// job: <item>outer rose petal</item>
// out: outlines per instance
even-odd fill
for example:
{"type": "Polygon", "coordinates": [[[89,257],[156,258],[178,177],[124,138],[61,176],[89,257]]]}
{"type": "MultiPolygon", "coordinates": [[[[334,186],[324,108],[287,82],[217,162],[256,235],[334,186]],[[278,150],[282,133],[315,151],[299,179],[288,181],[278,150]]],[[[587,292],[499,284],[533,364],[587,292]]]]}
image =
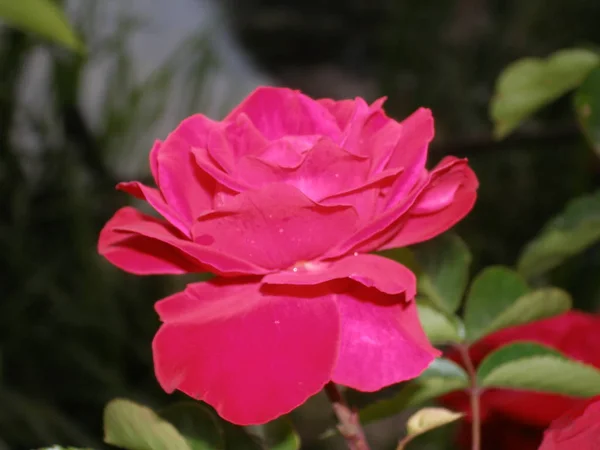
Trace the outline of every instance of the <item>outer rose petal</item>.
{"type": "Polygon", "coordinates": [[[185,119],[168,137],[157,152],[158,177],[160,182],[160,189],[169,206],[178,213],[189,229],[196,217],[208,210],[212,209],[213,194],[215,189],[215,181],[195,165],[191,149],[195,147],[203,148],[207,146],[211,134],[217,132],[219,124],[199,114],[185,119]]]}
{"type": "Polygon", "coordinates": [[[546,430],[542,444],[539,450],[596,450],[600,448],[600,397],[595,397],[571,410],[552,423],[548,430],[546,430]]]}
{"type": "Polygon", "coordinates": [[[356,288],[338,296],[338,306],[341,317],[341,340],[338,361],[333,373],[332,381],[362,391],[372,392],[389,385],[417,377],[423,372],[440,353],[431,346],[424,333],[418,318],[415,301],[405,302],[403,297],[386,295],[374,289],[355,284],[356,288]]]}
{"type": "Polygon", "coordinates": [[[244,192],[229,200],[223,209],[199,218],[193,229],[195,239],[211,238],[213,242],[210,246],[214,251],[234,256],[241,260],[250,261],[269,270],[282,270],[291,267],[299,261],[310,261],[321,256],[342,237],[352,233],[358,219],[353,207],[343,206],[325,206],[314,203],[294,187],[284,184],[271,184],[260,190],[244,192]]]}
{"type": "Polygon", "coordinates": [[[403,294],[405,299],[412,300],[416,294],[416,279],[414,274],[406,267],[390,259],[375,255],[363,254],[357,254],[333,261],[314,262],[303,264],[290,270],[282,271],[266,275],[262,281],[267,284],[300,285],[314,285],[337,279],[349,278],[356,281],[367,287],[373,287],[379,291],[390,295],[403,294]]]}
{"type": "Polygon", "coordinates": [[[233,121],[241,114],[246,114],[257,128],[266,137],[271,140],[280,138],[287,135],[321,135],[330,137],[336,142],[339,138],[341,133],[335,119],[327,109],[314,100],[298,91],[284,88],[264,87],[259,87],[228,115],[225,121],[233,121]]]}
{"type": "Polygon", "coordinates": [[[143,214],[130,207],[126,207],[119,210],[107,223],[101,232],[98,245],[98,251],[116,266],[129,272],[142,275],[163,273],[170,274],[193,272],[205,272],[211,270],[220,274],[260,274],[268,271],[232,256],[218,252],[211,248],[188,240],[177,232],[175,228],[164,222],[143,214]]]}
{"type": "Polygon", "coordinates": [[[329,380],[337,355],[339,339],[339,316],[334,298],[332,294],[308,298],[302,296],[303,290],[295,289],[293,295],[285,291],[280,294],[260,292],[260,284],[251,281],[223,282],[192,283],[185,291],[157,303],[156,308],[164,323],[154,339],[153,348],[156,375],[162,387],[169,392],[177,389],[196,399],[202,400],[213,406],[224,419],[240,425],[262,424],[287,413],[321,390],[329,380]]]}
{"type": "Polygon", "coordinates": [[[448,230],[466,216],[474,206],[478,184],[477,178],[465,160],[458,160],[451,157],[441,162],[440,167],[433,172],[430,182],[405,216],[395,237],[379,248],[383,249],[403,247],[428,240],[448,230]]]}
{"type": "Polygon", "coordinates": [[[161,193],[156,189],[146,186],[139,182],[133,181],[135,182],[122,182],[117,185],[117,189],[124,191],[137,198],[147,202],[171,224],[177,228],[182,233],[188,237],[192,237],[189,229],[176,211],[169,207],[161,193]]]}
{"type": "Polygon", "coordinates": [[[154,144],[149,154],[149,160],[151,172],[156,186],[160,186],[159,182],[158,169],[158,159],[157,161],[158,153],[162,145],[162,140],[155,140],[154,144]]]}

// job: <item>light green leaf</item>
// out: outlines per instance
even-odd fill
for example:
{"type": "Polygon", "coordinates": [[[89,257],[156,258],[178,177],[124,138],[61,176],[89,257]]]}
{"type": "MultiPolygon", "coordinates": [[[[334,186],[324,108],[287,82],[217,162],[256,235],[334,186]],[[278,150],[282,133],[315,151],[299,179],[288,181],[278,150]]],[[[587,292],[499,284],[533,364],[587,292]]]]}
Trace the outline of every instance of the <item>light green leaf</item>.
{"type": "Polygon", "coordinates": [[[578,397],[587,397],[600,395],[600,371],[594,367],[570,359],[554,349],[530,342],[517,342],[500,348],[486,357],[479,366],[477,374],[481,386],[499,388],[506,388],[560,394],[578,397]]]}
{"type": "Polygon", "coordinates": [[[83,51],[83,46],[70,26],[64,14],[54,2],[49,0],[0,0],[0,18],[12,25],[25,31],[33,32],[61,44],[74,50],[83,51]]]}
{"type": "Polygon", "coordinates": [[[570,257],[575,255],[589,247],[600,239],[600,190],[594,193],[572,200],[561,214],[552,219],[543,229],[538,236],[525,247],[518,261],[518,270],[523,276],[530,278],[544,273],[554,268],[570,257]]]}
{"type": "Polygon", "coordinates": [[[365,424],[386,418],[396,414],[410,407],[416,406],[450,392],[468,388],[469,384],[468,376],[462,368],[455,363],[445,358],[438,358],[432,364],[420,377],[407,383],[399,392],[390,398],[376,402],[362,409],[359,414],[361,423],[365,424]]]}
{"type": "Polygon", "coordinates": [[[574,94],[574,103],[575,109],[580,126],[583,132],[594,151],[600,158],[600,67],[595,67],[574,94]]]}
{"type": "Polygon", "coordinates": [[[271,450],[299,450],[301,442],[298,434],[294,428],[292,422],[287,417],[283,417],[270,422],[262,426],[262,433],[268,449],[271,450]]]}
{"type": "Polygon", "coordinates": [[[557,288],[550,287],[540,289],[521,296],[511,305],[496,317],[485,329],[481,334],[481,337],[501,329],[555,316],[567,311],[571,308],[572,303],[570,295],[564,290],[557,288]]]}
{"type": "Polygon", "coordinates": [[[217,418],[207,407],[201,404],[193,402],[182,402],[171,406],[160,412],[161,417],[169,421],[179,432],[184,438],[188,444],[191,450],[223,450],[225,447],[224,437],[217,418]]]}
{"type": "Polygon", "coordinates": [[[452,313],[456,311],[460,305],[468,280],[470,263],[472,258],[467,246],[456,234],[446,233],[414,248],[417,262],[419,266],[418,287],[419,292],[430,300],[440,309],[452,313]]]}
{"type": "Polygon", "coordinates": [[[192,450],[185,439],[172,424],[161,418],[149,408],[125,399],[115,399],[108,403],[104,412],[104,442],[122,448],[132,450],[192,450]]]}
{"type": "Polygon", "coordinates": [[[480,338],[499,316],[512,306],[522,296],[528,292],[528,287],[524,279],[517,272],[502,266],[493,266],[485,269],[475,277],[468,293],[465,305],[464,322],[467,335],[470,341],[475,341],[480,338]]]}
{"type": "Polygon", "coordinates": [[[435,308],[427,301],[423,299],[418,299],[417,303],[419,318],[425,332],[432,345],[438,345],[448,343],[457,343],[462,341],[464,330],[462,323],[459,318],[453,315],[451,316],[444,313],[435,308]]]}
{"type": "Polygon", "coordinates": [[[539,109],[579,86],[592,69],[600,63],[600,57],[594,52],[584,49],[575,48],[558,51],[546,59],[530,58],[521,59],[508,66],[497,80],[494,96],[491,103],[491,117],[494,123],[494,133],[497,138],[502,138],[509,134],[523,121],[539,109]]]}
{"type": "Polygon", "coordinates": [[[403,450],[410,441],[415,437],[437,428],[451,423],[464,417],[464,413],[454,412],[445,408],[439,407],[428,407],[420,410],[413,414],[407,421],[407,435],[400,443],[397,448],[397,450],[403,450]]]}

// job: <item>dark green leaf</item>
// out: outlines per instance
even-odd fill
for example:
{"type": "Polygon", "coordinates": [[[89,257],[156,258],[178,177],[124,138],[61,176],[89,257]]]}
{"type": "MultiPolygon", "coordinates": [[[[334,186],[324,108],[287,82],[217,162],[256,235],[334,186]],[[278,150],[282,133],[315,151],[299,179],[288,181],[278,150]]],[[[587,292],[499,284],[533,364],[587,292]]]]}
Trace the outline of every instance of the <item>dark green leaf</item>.
{"type": "Polygon", "coordinates": [[[451,313],[457,310],[460,305],[468,280],[471,255],[466,245],[458,236],[451,233],[446,233],[437,238],[415,247],[416,260],[419,266],[418,287],[420,293],[432,301],[438,308],[451,313]]]}
{"type": "Polygon", "coordinates": [[[125,399],[114,399],[106,407],[104,413],[104,441],[108,444],[131,450],[191,450],[190,446],[173,425],[160,417],[149,408],[125,399]]]}
{"type": "Polygon", "coordinates": [[[567,49],[556,52],[546,59],[530,58],[521,59],[507,67],[497,80],[494,96],[491,103],[491,117],[494,123],[494,133],[497,138],[503,138],[511,132],[523,121],[539,109],[579,86],[592,69],[600,63],[600,57],[594,52],[583,49],[567,49]]]}
{"type": "Polygon", "coordinates": [[[579,123],[584,134],[597,155],[600,157],[600,67],[594,68],[575,93],[574,98],[574,104],[579,123]]]}
{"type": "Polygon", "coordinates": [[[170,406],[162,411],[160,415],[174,425],[187,442],[191,450],[223,450],[225,447],[224,437],[218,421],[214,414],[205,406],[198,403],[188,402],[184,402],[170,406]]]}
{"type": "Polygon", "coordinates": [[[501,329],[551,317],[562,313],[568,311],[571,307],[572,302],[569,294],[561,289],[551,287],[540,289],[526,294],[520,297],[511,305],[496,317],[485,329],[482,333],[481,337],[501,329]]]}
{"type": "Polygon", "coordinates": [[[382,251],[378,253],[379,255],[396,261],[410,269],[414,274],[419,274],[421,269],[418,264],[415,253],[410,249],[406,247],[401,247],[382,251]]]}
{"type": "Polygon", "coordinates": [[[245,428],[223,421],[221,422],[225,433],[225,450],[268,450],[267,446],[262,442],[260,438],[245,428]]]}
{"type": "Polygon", "coordinates": [[[410,407],[414,407],[439,396],[453,391],[465,389],[469,386],[468,376],[462,368],[450,360],[443,358],[438,358],[432,364],[420,377],[407,383],[398,393],[388,399],[382,400],[366,407],[360,411],[360,421],[364,424],[392,416],[410,407]]]}
{"type": "Polygon", "coordinates": [[[474,280],[468,293],[465,305],[464,322],[468,339],[474,341],[481,337],[493,323],[497,317],[508,309],[522,296],[528,292],[528,287],[524,279],[516,272],[508,268],[500,266],[493,266],[483,270],[474,280]]]}
{"type": "Polygon", "coordinates": [[[281,417],[262,426],[262,435],[269,450],[296,450],[300,449],[300,438],[293,426],[290,420],[286,417],[281,417]]]}
{"type": "Polygon", "coordinates": [[[488,355],[480,364],[477,375],[482,386],[536,391],[582,397],[600,395],[600,371],[594,367],[570,359],[554,349],[530,342],[518,342],[503,347],[488,355]]]}
{"type": "Polygon", "coordinates": [[[448,343],[457,343],[462,341],[464,330],[462,323],[458,317],[444,313],[433,307],[430,303],[423,299],[418,299],[417,303],[419,318],[424,330],[432,345],[436,345],[448,343]]]}
{"type": "Polygon", "coordinates": [[[25,31],[37,33],[45,37],[70,48],[79,51],[84,48],[70,26],[66,18],[62,12],[52,0],[0,0],[0,19],[3,19],[10,24],[25,31]]]}
{"type": "Polygon", "coordinates": [[[518,261],[518,271],[528,278],[539,275],[554,268],[570,257],[586,249],[600,239],[600,190],[592,194],[580,197],[571,201],[562,213],[551,220],[543,229],[537,237],[526,246],[518,261]]]}

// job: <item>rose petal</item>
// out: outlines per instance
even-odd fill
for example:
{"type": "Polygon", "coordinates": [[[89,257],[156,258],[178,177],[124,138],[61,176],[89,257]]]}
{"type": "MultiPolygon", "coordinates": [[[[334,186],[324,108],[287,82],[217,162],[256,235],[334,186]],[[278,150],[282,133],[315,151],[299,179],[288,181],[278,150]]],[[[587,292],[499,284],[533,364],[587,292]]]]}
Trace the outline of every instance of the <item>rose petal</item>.
{"type": "Polygon", "coordinates": [[[146,186],[139,182],[133,181],[135,182],[122,182],[117,185],[117,189],[125,192],[139,199],[144,200],[148,203],[171,224],[188,237],[192,237],[189,229],[176,211],[169,207],[160,191],[156,189],[146,186]]]}
{"type": "Polygon", "coordinates": [[[355,111],[355,101],[350,99],[338,101],[327,98],[317,100],[317,102],[328,110],[332,114],[336,121],[340,130],[344,130],[350,121],[355,111]]]}
{"type": "Polygon", "coordinates": [[[208,175],[223,186],[235,192],[239,193],[252,188],[252,186],[222,170],[221,168],[216,166],[214,160],[206,148],[193,148],[192,153],[198,166],[208,175]]]}
{"type": "Polygon", "coordinates": [[[115,265],[126,271],[137,274],[146,274],[200,272],[210,271],[229,275],[267,273],[265,269],[258,267],[251,263],[217,251],[208,246],[195,243],[184,238],[173,226],[141,213],[130,207],[126,207],[119,210],[107,223],[101,232],[98,245],[98,251],[115,265]]]}
{"type": "Polygon", "coordinates": [[[366,253],[381,249],[383,244],[387,242],[397,234],[397,229],[402,218],[410,209],[420,193],[427,185],[427,178],[422,178],[409,194],[399,203],[393,208],[387,209],[363,226],[356,232],[336,246],[328,251],[324,258],[333,258],[355,252],[366,253]]]}
{"type": "Polygon", "coordinates": [[[247,191],[229,200],[223,209],[199,218],[192,231],[195,238],[210,236],[213,240],[212,249],[216,252],[234,256],[241,260],[250,261],[261,267],[280,270],[288,268],[300,261],[309,261],[321,256],[344,236],[350,234],[354,231],[358,218],[352,207],[337,206],[333,207],[319,205],[313,202],[294,187],[284,184],[271,184],[258,191],[247,191]]]}
{"type": "Polygon", "coordinates": [[[241,114],[246,114],[251,120],[257,129],[267,138],[273,140],[288,135],[317,135],[328,136],[335,141],[339,140],[340,132],[336,120],[327,109],[314,100],[298,91],[283,88],[265,87],[259,87],[253,92],[227,116],[226,121],[233,121],[241,114]]]}
{"type": "Polygon", "coordinates": [[[235,120],[229,122],[225,121],[219,124],[219,127],[214,128],[209,135],[207,149],[213,161],[217,162],[221,169],[230,174],[235,174],[238,160],[244,156],[251,155],[261,154],[270,143],[256,128],[246,114],[243,113],[235,117],[235,120]]]}
{"type": "Polygon", "coordinates": [[[289,412],[320,391],[328,381],[337,356],[339,337],[339,316],[333,295],[303,297],[302,290],[295,289],[293,294],[261,293],[259,284],[251,281],[212,281],[189,285],[185,291],[160,302],[155,306],[164,323],[154,339],[153,348],[156,375],[161,386],[169,393],[177,389],[196,399],[204,401],[213,406],[224,419],[240,425],[262,424],[289,412]]]}
{"type": "Polygon", "coordinates": [[[385,205],[385,200],[384,195],[391,187],[403,169],[386,169],[385,171],[372,175],[366,183],[345,191],[338,192],[333,195],[327,197],[319,200],[319,203],[325,205],[352,205],[359,215],[361,227],[371,222],[374,217],[381,213],[385,205]]]}
{"type": "Polygon", "coordinates": [[[158,159],[157,159],[159,150],[162,146],[162,141],[158,140],[155,140],[154,144],[150,151],[149,156],[150,167],[153,178],[156,186],[160,186],[159,182],[158,165],[158,159]]]}
{"type": "Polygon", "coordinates": [[[392,296],[384,294],[374,289],[355,284],[356,288],[345,294],[341,294],[337,297],[341,320],[341,341],[338,361],[333,373],[332,381],[361,391],[372,392],[387,386],[419,376],[440,353],[430,345],[421,327],[414,302],[405,302],[403,296],[392,296]]]}
{"type": "Polygon", "coordinates": [[[327,282],[331,280],[347,278],[354,280],[368,287],[373,287],[381,292],[393,295],[404,293],[405,298],[411,300],[416,294],[416,279],[414,274],[406,267],[390,259],[375,255],[363,254],[357,254],[329,262],[317,262],[302,264],[290,270],[282,271],[266,275],[262,281],[267,284],[300,285],[313,285],[327,282]]]}
{"type": "Polygon", "coordinates": [[[183,121],[168,137],[157,152],[158,177],[160,181],[160,189],[169,206],[177,212],[189,229],[195,218],[207,210],[212,209],[212,198],[215,187],[214,179],[198,168],[191,152],[192,148],[206,148],[211,133],[218,127],[217,123],[201,115],[194,115],[183,121]]]}
{"type": "Polygon", "coordinates": [[[317,202],[328,196],[349,190],[363,185],[367,182],[368,170],[368,162],[365,158],[354,155],[339,147],[329,139],[321,139],[311,148],[307,151],[302,161],[297,167],[290,169],[267,163],[257,158],[245,158],[240,161],[239,172],[242,179],[247,183],[253,186],[259,186],[272,183],[284,183],[294,186],[312,200],[317,202]]]}
{"type": "Polygon", "coordinates": [[[140,235],[115,231],[116,228],[131,221],[135,222],[139,220],[152,221],[168,236],[172,239],[177,239],[176,230],[168,225],[148,216],[143,216],[132,208],[126,207],[118,210],[115,214],[105,225],[100,234],[98,244],[98,252],[116,266],[128,272],[140,275],[159,274],[179,274],[204,271],[198,262],[184,253],[179,251],[169,244],[157,239],[150,239],[140,235]]]}
{"type": "Polygon", "coordinates": [[[399,248],[428,240],[448,230],[465,217],[474,206],[478,184],[475,174],[468,166],[465,160],[458,160],[451,157],[440,163],[440,167],[432,173],[431,181],[402,220],[397,233],[391,240],[381,246],[381,249],[399,248]]]}
{"type": "Polygon", "coordinates": [[[594,397],[569,410],[562,416],[551,424],[549,428],[545,431],[543,441],[539,450],[570,450],[574,449],[583,450],[594,450],[599,448],[600,444],[600,397],[594,397]]]}

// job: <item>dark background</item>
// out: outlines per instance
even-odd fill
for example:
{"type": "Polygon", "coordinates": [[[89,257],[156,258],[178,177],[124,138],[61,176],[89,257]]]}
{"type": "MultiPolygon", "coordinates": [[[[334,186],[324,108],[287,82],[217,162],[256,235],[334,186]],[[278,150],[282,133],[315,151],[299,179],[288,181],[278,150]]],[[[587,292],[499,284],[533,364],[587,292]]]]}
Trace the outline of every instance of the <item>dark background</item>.
{"type": "MultiPolygon", "coordinates": [[[[142,140],[165,137],[155,124],[164,118],[173,125],[192,111],[208,112],[204,107],[212,65],[219,57],[219,32],[208,32],[186,41],[184,60],[169,60],[139,82],[131,75],[132,61],[124,42],[136,26],[136,17],[121,18],[113,31],[99,40],[88,25],[96,20],[98,2],[87,0],[85,14],[74,19],[91,52],[83,59],[13,29],[0,28],[0,405],[0,449],[27,449],[57,443],[101,447],[101,417],[103,405],[114,396],[126,396],[154,406],[171,400],[161,392],[153,376],[150,343],[159,323],[151,305],[195,277],[138,277],[120,272],[96,255],[97,232],[116,209],[130,200],[113,186],[124,177],[120,161],[142,140]],[[92,121],[82,106],[82,97],[92,88],[83,74],[99,60],[108,61],[102,77],[106,84],[99,115],[92,121]],[[38,85],[43,91],[32,107],[24,107],[21,93],[29,88],[32,56],[42,54],[45,66],[38,85]],[[185,108],[168,108],[169,85],[187,76],[185,108]]],[[[568,96],[549,107],[503,142],[494,142],[487,111],[496,77],[507,64],[523,56],[544,56],[563,47],[594,46],[600,42],[600,3],[596,0],[367,0],[227,0],[222,3],[222,19],[213,28],[227,27],[251,63],[274,83],[304,90],[308,95],[340,98],[360,95],[371,101],[386,94],[388,114],[400,119],[421,105],[434,109],[437,136],[431,150],[431,164],[448,154],[469,158],[482,183],[475,211],[457,228],[474,253],[474,271],[488,264],[514,264],[520,249],[570,199],[600,186],[600,163],[579,134],[568,96]]],[[[552,282],[571,291],[579,308],[595,311],[600,304],[600,251],[596,246],[551,273],[552,282]]],[[[333,418],[317,397],[295,414],[307,443],[314,439],[333,418]]],[[[371,431],[381,448],[393,448],[393,438],[400,432],[401,422],[389,422],[371,431]]],[[[127,165],[128,178],[147,179],[147,145],[141,151],[142,157],[127,165]]],[[[304,448],[326,448],[330,443],[314,444],[304,448]]],[[[225,93],[236,89],[223,80],[225,93]]]]}

